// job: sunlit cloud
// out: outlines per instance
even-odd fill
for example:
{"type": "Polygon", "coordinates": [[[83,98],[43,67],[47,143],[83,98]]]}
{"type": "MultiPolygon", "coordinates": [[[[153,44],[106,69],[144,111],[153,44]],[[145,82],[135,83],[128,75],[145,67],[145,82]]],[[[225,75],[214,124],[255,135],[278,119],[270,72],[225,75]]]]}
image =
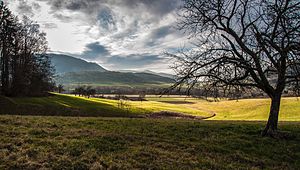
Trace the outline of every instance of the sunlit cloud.
{"type": "Polygon", "coordinates": [[[6,1],[13,12],[19,15],[27,15],[39,23],[47,35],[51,52],[71,54],[89,61],[95,61],[107,68],[112,70],[125,69],[157,69],[169,71],[168,69],[169,61],[161,54],[166,51],[180,47],[187,43],[187,39],[185,35],[176,29],[177,10],[181,4],[181,0],[81,0],[14,0],[6,1]]]}

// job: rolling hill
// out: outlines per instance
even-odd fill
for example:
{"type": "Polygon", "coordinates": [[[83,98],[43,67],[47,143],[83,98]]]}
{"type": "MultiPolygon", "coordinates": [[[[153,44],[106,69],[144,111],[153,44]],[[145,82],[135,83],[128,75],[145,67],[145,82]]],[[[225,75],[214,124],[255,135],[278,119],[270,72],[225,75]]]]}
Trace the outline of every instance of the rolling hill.
{"type": "Polygon", "coordinates": [[[146,73],[125,73],[108,71],[104,72],[94,71],[82,71],[80,72],[71,72],[60,74],[57,78],[57,82],[61,84],[76,84],[80,83],[84,84],[105,85],[142,85],[151,84],[170,84],[174,82],[174,80],[170,78],[164,77],[157,75],[146,73]]]}
{"type": "Polygon", "coordinates": [[[127,73],[145,73],[157,75],[163,77],[171,78],[174,79],[175,75],[161,72],[156,72],[149,70],[140,71],[128,70],[118,70],[118,72],[127,73]]]}
{"type": "Polygon", "coordinates": [[[88,84],[97,86],[100,85],[120,86],[127,85],[125,86],[142,85],[164,85],[173,83],[175,81],[169,76],[162,76],[160,72],[160,74],[153,72],[121,72],[109,71],[105,69],[96,63],[88,62],[84,60],[76,58],[71,56],[59,54],[47,54],[50,56],[52,64],[56,71],[56,82],[59,84],[69,85],[72,84],[88,84]]]}
{"type": "Polygon", "coordinates": [[[48,54],[49,58],[50,57],[52,65],[54,66],[57,74],[65,73],[70,72],[90,71],[96,71],[103,72],[108,71],[96,63],[94,63],[85,61],[85,60],[80,59],[66,55],[58,54],[48,54]]]}

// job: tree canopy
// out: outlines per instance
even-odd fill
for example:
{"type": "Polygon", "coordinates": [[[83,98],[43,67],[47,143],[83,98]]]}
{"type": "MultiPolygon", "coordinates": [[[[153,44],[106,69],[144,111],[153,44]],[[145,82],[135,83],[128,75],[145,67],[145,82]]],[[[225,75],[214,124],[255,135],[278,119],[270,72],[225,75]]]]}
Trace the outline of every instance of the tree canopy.
{"type": "Polygon", "coordinates": [[[277,126],[281,95],[284,89],[288,89],[299,93],[300,69],[300,0],[184,0],[183,6],[180,12],[181,16],[178,28],[188,33],[196,46],[187,52],[181,52],[177,54],[169,54],[177,59],[174,68],[178,77],[174,87],[184,84],[188,84],[190,88],[200,84],[201,86],[209,91],[222,91],[227,94],[231,92],[233,88],[242,90],[246,88],[256,88],[261,90],[267,94],[272,100],[269,120],[263,135],[272,134],[277,130],[277,126]]]}
{"type": "Polygon", "coordinates": [[[22,95],[41,95],[45,92],[50,90],[53,86],[53,70],[49,58],[45,55],[48,48],[45,33],[40,31],[40,26],[36,23],[32,21],[27,17],[23,16],[21,22],[7,7],[2,0],[0,3],[0,39],[1,37],[0,46],[0,73],[1,81],[0,79],[1,90],[0,94],[13,96],[22,95]]]}

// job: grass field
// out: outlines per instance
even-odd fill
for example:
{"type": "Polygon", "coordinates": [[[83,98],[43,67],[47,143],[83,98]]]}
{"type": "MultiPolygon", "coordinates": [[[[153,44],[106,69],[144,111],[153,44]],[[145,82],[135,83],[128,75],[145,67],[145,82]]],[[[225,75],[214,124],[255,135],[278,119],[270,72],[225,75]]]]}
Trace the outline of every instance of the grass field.
{"type": "Polygon", "coordinates": [[[290,169],[298,169],[300,165],[300,102],[295,98],[283,98],[281,110],[279,128],[292,134],[288,139],[279,139],[263,138],[259,135],[266,122],[256,120],[266,120],[270,101],[266,99],[250,99],[235,101],[225,100],[218,102],[210,102],[200,99],[179,97],[177,96],[159,98],[151,95],[147,101],[126,101],[123,107],[119,106],[121,102],[114,100],[77,97],[69,95],[55,94],[49,97],[37,98],[12,98],[0,97],[0,157],[0,169],[146,169],[290,169]],[[216,112],[216,116],[208,120],[164,119],[134,118],[153,112],[158,112],[165,110],[207,117],[216,112]]]}
{"type": "Polygon", "coordinates": [[[33,115],[51,115],[56,116],[54,115],[63,116],[91,116],[114,117],[128,117],[133,115],[127,112],[123,109],[116,107],[116,101],[107,101],[105,100],[97,101],[93,99],[89,99],[81,97],[70,96],[66,95],[55,94],[55,95],[47,97],[31,97],[13,98],[9,98],[1,97],[2,102],[7,103],[2,107],[0,109],[0,114],[10,114],[33,115]]]}
{"type": "Polygon", "coordinates": [[[280,129],[296,134],[295,138],[287,140],[277,140],[260,137],[259,132],[264,127],[264,123],[260,122],[207,121],[197,121],[166,119],[159,120],[128,118],[83,118],[61,117],[5,116],[0,116],[0,169],[37,169],[41,168],[60,169],[97,169],[101,168],[122,169],[237,169],[296,169],[300,167],[300,123],[280,123],[280,129]]]}
{"type": "MultiPolygon", "coordinates": [[[[180,106],[183,108],[190,108],[197,109],[200,111],[208,113],[211,112],[216,113],[215,117],[208,119],[209,120],[267,120],[269,112],[270,106],[270,99],[253,99],[231,100],[222,100],[218,102],[211,102],[201,99],[190,98],[180,97],[161,98],[155,97],[151,97],[147,99],[149,100],[164,103],[172,103],[173,105],[180,106]]],[[[300,121],[300,99],[293,97],[288,98],[282,98],[280,113],[279,118],[280,121],[300,121]]]]}
{"type": "Polygon", "coordinates": [[[122,101],[123,105],[121,107],[119,101],[115,100],[104,99],[96,98],[89,98],[75,96],[71,95],[55,94],[53,96],[45,97],[32,97],[12,98],[8,98],[2,97],[1,100],[7,103],[5,106],[0,108],[0,114],[11,114],[34,115],[49,115],[72,116],[90,116],[113,117],[133,117],[148,114],[154,112],[158,112],[164,110],[176,112],[180,112],[188,114],[192,114],[202,116],[209,116],[210,114],[206,112],[201,111],[195,108],[190,108],[182,107],[177,105],[159,102],[151,101],[122,101]]]}
{"type": "MultiPolygon", "coordinates": [[[[122,101],[121,106],[119,101],[99,98],[87,98],[70,95],[55,94],[49,97],[42,97],[8,98],[0,97],[0,104],[4,102],[6,104],[0,108],[0,114],[7,114],[38,115],[80,116],[90,116],[113,117],[134,117],[161,111],[167,111],[176,112],[204,117],[208,117],[215,113],[217,115],[208,120],[267,120],[269,111],[270,103],[270,99],[246,99],[235,101],[237,100],[222,100],[219,102],[211,102],[201,99],[174,96],[168,97],[169,96],[161,97],[149,96],[146,101],[122,101]]],[[[281,108],[279,119],[281,121],[300,121],[300,100],[297,98],[283,98],[281,108]]]]}

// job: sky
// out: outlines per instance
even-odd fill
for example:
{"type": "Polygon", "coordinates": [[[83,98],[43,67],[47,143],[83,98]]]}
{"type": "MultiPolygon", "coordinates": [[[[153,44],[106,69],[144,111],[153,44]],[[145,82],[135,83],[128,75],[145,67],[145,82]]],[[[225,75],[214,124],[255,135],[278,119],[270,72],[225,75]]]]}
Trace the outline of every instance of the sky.
{"type": "Polygon", "coordinates": [[[107,69],[112,70],[150,70],[158,72],[163,72],[172,73],[172,70],[168,67],[172,65],[172,60],[163,54],[166,52],[173,52],[182,47],[186,46],[188,40],[185,34],[176,28],[178,16],[178,9],[181,4],[181,0],[4,0],[15,15],[21,16],[26,15],[41,25],[41,30],[46,31],[50,52],[68,54],[89,61],[95,62],[107,69]]]}

